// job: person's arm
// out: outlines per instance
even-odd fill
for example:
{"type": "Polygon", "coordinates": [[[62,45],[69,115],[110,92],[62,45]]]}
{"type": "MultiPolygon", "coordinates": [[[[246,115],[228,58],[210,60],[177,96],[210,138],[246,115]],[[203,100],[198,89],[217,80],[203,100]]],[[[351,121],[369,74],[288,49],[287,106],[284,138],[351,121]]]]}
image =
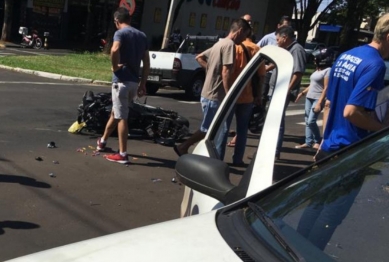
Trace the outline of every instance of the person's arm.
{"type": "Polygon", "coordinates": [[[316,113],[320,112],[323,108],[322,107],[324,106],[324,102],[326,97],[327,90],[329,77],[327,76],[325,77],[324,78],[324,83],[322,92],[320,98],[319,97],[318,101],[315,106],[314,111],[316,113]]]}
{"type": "Polygon", "coordinates": [[[307,94],[309,90],[309,86],[307,87],[303,90],[303,91],[298,94],[295,101],[293,102],[298,102],[298,101],[301,97],[306,95],[307,94]]]}
{"type": "Polygon", "coordinates": [[[346,105],[343,112],[343,116],[348,120],[354,125],[362,129],[370,131],[377,131],[387,126],[388,126],[387,120],[388,118],[388,113],[383,123],[380,123],[376,117],[372,117],[372,114],[365,111],[365,108],[358,106],[347,104],[349,105],[346,105]]]}
{"type": "Polygon", "coordinates": [[[289,85],[289,91],[293,90],[294,87],[301,81],[303,74],[304,73],[299,72],[295,72],[294,74],[293,72],[289,85]]]}
{"type": "Polygon", "coordinates": [[[144,54],[142,59],[143,65],[141,77],[141,80],[138,89],[138,96],[141,97],[146,94],[146,84],[147,80],[150,70],[150,63],[149,52],[147,49],[144,54]]]}
{"type": "Polygon", "coordinates": [[[257,74],[259,78],[258,89],[258,93],[256,94],[260,94],[256,97],[254,97],[254,103],[259,106],[262,104],[262,91],[264,83],[266,76],[266,67],[264,63],[261,64],[258,69],[257,74]]]}
{"type": "Polygon", "coordinates": [[[266,70],[266,72],[268,72],[274,69],[275,68],[275,64],[269,63],[269,64],[265,66],[266,70]]]}
{"type": "Polygon", "coordinates": [[[226,95],[227,94],[230,88],[232,83],[231,82],[231,77],[233,70],[233,65],[223,65],[222,71],[222,75],[223,87],[225,91],[226,95]]]}
{"type": "Polygon", "coordinates": [[[207,66],[207,60],[205,55],[203,54],[205,53],[202,53],[200,54],[195,57],[196,61],[200,64],[201,67],[205,69],[207,66]]]}
{"type": "Polygon", "coordinates": [[[112,71],[115,72],[121,68],[122,66],[123,65],[119,65],[120,57],[120,47],[121,45],[120,41],[114,41],[111,50],[111,54],[110,52],[111,57],[112,71]]]}

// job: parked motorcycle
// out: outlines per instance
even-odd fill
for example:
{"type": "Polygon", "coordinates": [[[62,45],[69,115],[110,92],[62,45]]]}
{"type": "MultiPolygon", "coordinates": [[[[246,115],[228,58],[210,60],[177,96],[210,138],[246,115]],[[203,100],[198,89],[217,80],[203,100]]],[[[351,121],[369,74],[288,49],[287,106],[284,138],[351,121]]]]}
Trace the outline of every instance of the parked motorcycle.
{"type": "MultiPolygon", "coordinates": [[[[184,139],[189,133],[189,121],[175,112],[170,110],[166,110],[159,107],[154,107],[146,104],[147,99],[143,102],[135,101],[129,105],[129,116],[128,120],[129,132],[129,137],[144,137],[152,139],[157,143],[168,146],[173,146],[177,140],[184,139]]],[[[82,102],[78,107],[78,116],[77,121],[80,127],[76,133],[85,133],[102,134],[110,116],[112,108],[112,104],[111,93],[101,93],[95,94],[91,91],[86,91],[83,97],[82,102]]]]}
{"type": "Polygon", "coordinates": [[[31,47],[36,49],[40,49],[43,45],[43,43],[41,39],[38,35],[38,31],[34,30],[32,30],[32,34],[30,35],[28,35],[28,29],[25,27],[20,27],[19,30],[19,34],[23,35],[22,36],[22,40],[21,45],[24,47],[31,47]]]}

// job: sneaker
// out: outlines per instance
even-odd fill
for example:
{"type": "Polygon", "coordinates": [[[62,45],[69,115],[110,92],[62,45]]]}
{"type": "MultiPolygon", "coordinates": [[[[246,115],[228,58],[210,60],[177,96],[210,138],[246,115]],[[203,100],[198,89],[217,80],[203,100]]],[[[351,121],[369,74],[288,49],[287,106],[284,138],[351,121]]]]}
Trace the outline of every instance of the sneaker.
{"type": "Polygon", "coordinates": [[[124,164],[125,164],[129,163],[128,156],[122,156],[119,153],[115,154],[109,155],[105,158],[110,161],[119,163],[124,164]]]}
{"type": "Polygon", "coordinates": [[[100,137],[97,141],[97,151],[104,151],[106,147],[106,142],[102,143],[101,140],[101,139],[100,137]]]}

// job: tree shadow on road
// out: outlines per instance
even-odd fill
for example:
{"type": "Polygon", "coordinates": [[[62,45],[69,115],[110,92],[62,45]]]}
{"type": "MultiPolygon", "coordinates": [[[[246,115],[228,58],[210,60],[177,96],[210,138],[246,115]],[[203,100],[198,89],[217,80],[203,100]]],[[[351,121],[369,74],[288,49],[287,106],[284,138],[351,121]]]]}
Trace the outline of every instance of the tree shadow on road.
{"type": "Polygon", "coordinates": [[[0,183],[17,183],[23,185],[34,187],[43,188],[51,188],[51,186],[49,184],[35,180],[35,179],[29,177],[23,176],[12,175],[0,174],[0,183]]]}
{"type": "Polygon", "coordinates": [[[0,221],[0,235],[4,234],[5,232],[4,228],[17,229],[15,230],[22,229],[33,229],[40,228],[40,226],[36,224],[28,222],[16,221],[0,221]]]}

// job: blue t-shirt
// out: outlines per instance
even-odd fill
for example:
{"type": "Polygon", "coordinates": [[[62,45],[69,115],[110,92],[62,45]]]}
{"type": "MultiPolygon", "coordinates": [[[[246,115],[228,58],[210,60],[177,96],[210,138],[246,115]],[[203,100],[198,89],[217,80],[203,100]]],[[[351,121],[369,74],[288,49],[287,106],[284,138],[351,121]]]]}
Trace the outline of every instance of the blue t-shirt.
{"type": "Polygon", "coordinates": [[[116,31],[114,35],[113,41],[119,41],[121,45],[120,46],[120,60],[119,64],[125,65],[119,70],[113,73],[112,82],[123,82],[128,81],[135,82],[139,82],[139,78],[140,64],[146,50],[148,50],[147,38],[145,34],[133,27],[125,27],[121,29],[116,31]]]}
{"type": "Polygon", "coordinates": [[[328,152],[332,152],[349,145],[360,140],[368,135],[369,131],[357,127],[343,116],[344,109],[346,105],[351,105],[363,107],[368,111],[375,110],[378,91],[384,87],[384,76],[386,69],[384,62],[377,50],[369,45],[365,45],[350,50],[340,55],[331,70],[329,78],[327,93],[327,97],[330,101],[330,111],[324,135],[324,140],[321,149],[328,152]]]}

